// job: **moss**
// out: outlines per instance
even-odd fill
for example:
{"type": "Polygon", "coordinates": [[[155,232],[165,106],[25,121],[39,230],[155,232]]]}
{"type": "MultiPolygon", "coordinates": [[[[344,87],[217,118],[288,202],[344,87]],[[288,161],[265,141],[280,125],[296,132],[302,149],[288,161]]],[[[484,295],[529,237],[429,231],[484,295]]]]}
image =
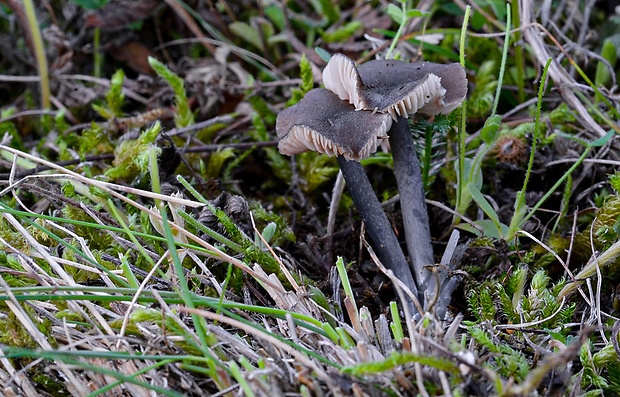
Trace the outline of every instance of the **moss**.
{"type": "Polygon", "coordinates": [[[40,388],[44,390],[48,393],[53,396],[71,396],[71,394],[66,388],[63,381],[60,379],[55,378],[49,375],[49,371],[46,370],[46,364],[42,364],[35,367],[28,371],[31,375],[32,379],[40,388]]]}
{"type": "Polygon", "coordinates": [[[620,238],[618,223],[620,216],[620,196],[611,196],[606,201],[603,206],[596,211],[592,223],[584,230],[576,235],[573,244],[573,253],[578,260],[585,261],[589,258],[594,250],[603,251],[620,238]],[[591,234],[594,248],[590,243],[591,234]]]}
{"type": "Polygon", "coordinates": [[[11,287],[23,287],[31,285],[37,285],[37,282],[31,277],[25,274],[26,272],[16,256],[0,251],[0,265],[6,268],[8,270],[3,271],[2,276],[5,282],[11,287]],[[14,270],[16,272],[11,272],[10,270],[14,270]],[[19,273],[23,273],[25,275],[20,275],[19,273]]]}
{"type": "Polygon", "coordinates": [[[128,139],[121,142],[117,145],[114,151],[115,158],[113,162],[114,166],[108,169],[105,173],[106,176],[113,180],[121,179],[126,180],[133,180],[139,173],[143,171],[143,160],[142,155],[148,151],[146,150],[154,144],[161,130],[160,122],[156,122],[152,127],[147,129],[141,133],[137,139],[128,139]]]}
{"type": "MultiPolygon", "coordinates": [[[[0,320],[0,343],[13,347],[28,348],[34,349],[38,347],[38,345],[34,339],[12,311],[7,310],[8,314],[6,318],[0,320]]],[[[30,306],[21,306],[41,333],[46,336],[51,345],[56,345],[55,341],[51,338],[49,333],[51,329],[51,321],[47,319],[37,316],[34,311],[30,306]]]]}

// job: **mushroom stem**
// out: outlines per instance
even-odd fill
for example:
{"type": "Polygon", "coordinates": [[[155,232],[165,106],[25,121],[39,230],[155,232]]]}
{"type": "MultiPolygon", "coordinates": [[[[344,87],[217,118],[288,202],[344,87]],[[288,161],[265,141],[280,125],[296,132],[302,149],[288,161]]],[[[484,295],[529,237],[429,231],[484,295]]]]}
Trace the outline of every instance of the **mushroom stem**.
{"type": "MultiPolygon", "coordinates": [[[[406,244],[413,270],[414,279],[420,291],[429,293],[429,298],[431,301],[437,292],[436,281],[425,267],[434,264],[434,258],[430,232],[429,222],[420,168],[412,137],[409,128],[408,119],[400,117],[393,123],[389,133],[389,139],[394,161],[394,171],[397,182],[404,225],[406,244]]],[[[424,296],[420,296],[420,301],[425,302],[424,296]]]]}
{"type": "MultiPolygon", "coordinates": [[[[380,261],[389,269],[393,271],[395,276],[401,280],[411,291],[415,296],[419,296],[418,290],[404,254],[388,220],[361,164],[356,161],[349,161],[338,155],[338,162],[346,182],[347,188],[361,216],[370,237],[371,244],[380,261]]],[[[409,306],[417,313],[414,303],[409,306]]]]}

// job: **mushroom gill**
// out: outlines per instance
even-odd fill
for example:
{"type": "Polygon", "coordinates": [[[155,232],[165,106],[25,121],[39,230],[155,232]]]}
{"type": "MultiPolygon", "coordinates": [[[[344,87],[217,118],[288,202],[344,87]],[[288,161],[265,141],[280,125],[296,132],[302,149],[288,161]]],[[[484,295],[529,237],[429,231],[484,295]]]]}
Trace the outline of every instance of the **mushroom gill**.
{"type": "Polygon", "coordinates": [[[322,77],[325,88],[336,94],[341,100],[346,101],[355,106],[356,110],[360,110],[364,108],[361,104],[360,94],[363,89],[363,84],[356,66],[352,60],[343,54],[334,54],[323,71],[322,77]]]}

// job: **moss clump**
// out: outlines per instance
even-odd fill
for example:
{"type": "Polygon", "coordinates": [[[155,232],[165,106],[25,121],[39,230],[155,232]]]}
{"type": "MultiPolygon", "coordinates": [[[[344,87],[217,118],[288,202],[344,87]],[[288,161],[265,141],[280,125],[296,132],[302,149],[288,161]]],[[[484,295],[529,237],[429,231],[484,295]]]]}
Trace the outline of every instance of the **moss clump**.
{"type": "MultiPolygon", "coordinates": [[[[6,305],[2,303],[0,307],[4,306],[2,311],[8,311],[8,314],[6,318],[0,321],[0,343],[13,347],[29,348],[33,349],[38,347],[37,343],[17,317],[12,311],[6,309],[6,305]]],[[[51,327],[51,321],[40,317],[36,316],[33,309],[25,305],[24,310],[30,317],[32,322],[43,335],[48,335],[51,327]]],[[[48,338],[49,343],[53,342],[52,338],[48,338]]]]}

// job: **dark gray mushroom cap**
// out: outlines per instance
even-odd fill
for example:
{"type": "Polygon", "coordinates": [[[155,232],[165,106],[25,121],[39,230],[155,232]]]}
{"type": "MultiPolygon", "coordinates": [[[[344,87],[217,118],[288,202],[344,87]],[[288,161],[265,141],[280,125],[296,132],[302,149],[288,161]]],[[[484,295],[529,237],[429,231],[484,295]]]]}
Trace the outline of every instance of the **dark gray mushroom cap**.
{"type": "Polygon", "coordinates": [[[466,96],[468,91],[468,82],[465,70],[459,63],[445,64],[438,64],[423,62],[425,63],[415,63],[411,65],[424,65],[420,68],[424,68],[426,64],[432,68],[432,73],[440,78],[441,85],[445,90],[445,94],[441,100],[435,103],[431,102],[423,107],[421,110],[422,113],[430,115],[439,114],[447,114],[457,108],[462,103],[466,96]]]}
{"type": "Polygon", "coordinates": [[[367,157],[376,151],[378,147],[387,136],[387,132],[391,126],[392,120],[388,114],[375,114],[371,112],[357,111],[346,102],[330,91],[323,89],[314,89],[306,94],[299,103],[280,112],[276,121],[276,132],[280,140],[278,147],[282,154],[291,155],[311,150],[331,156],[337,156],[341,155],[348,160],[359,160],[367,157]]]}
{"type": "Polygon", "coordinates": [[[352,60],[341,54],[336,54],[330,60],[323,73],[323,80],[326,88],[337,94],[341,99],[349,101],[359,110],[370,110],[390,114],[394,120],[398,116],[408,117],[407,115],[419,112],[430,115],[448,113],[458,106],[467,94],[467,81],[464,69],[458,64],[443,65],[426,62],[411,63],[395,60],[374,60],[356,67],[352,60]]]}

